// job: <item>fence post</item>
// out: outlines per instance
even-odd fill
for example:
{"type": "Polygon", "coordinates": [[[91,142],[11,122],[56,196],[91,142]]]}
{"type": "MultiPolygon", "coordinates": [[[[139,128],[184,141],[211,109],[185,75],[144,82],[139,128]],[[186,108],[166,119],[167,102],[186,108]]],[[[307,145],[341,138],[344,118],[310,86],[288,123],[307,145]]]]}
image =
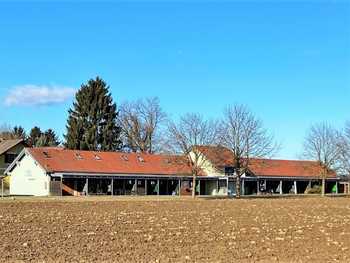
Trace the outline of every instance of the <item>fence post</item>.
{"type": "Polygon", "coordinates": [[[4,198],[4,186],[3,177],[1,177],[1,192],[2,190],[1,194],[1,198],[4,198]]]}

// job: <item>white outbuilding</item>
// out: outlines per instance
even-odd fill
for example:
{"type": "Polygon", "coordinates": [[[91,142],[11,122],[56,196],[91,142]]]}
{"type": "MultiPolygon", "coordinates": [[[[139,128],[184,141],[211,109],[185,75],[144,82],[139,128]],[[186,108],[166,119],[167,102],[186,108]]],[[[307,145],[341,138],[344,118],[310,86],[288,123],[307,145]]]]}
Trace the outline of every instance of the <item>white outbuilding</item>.
{"type": "Polygon", "coordinates": [[[24,149],[18,156],[15,160],[7,169],[5,173],[11,177],[10,191],[10,195],[17,195],[40,196],[48,196],[50,191],[49,186],[51,178],[46,171],[33,157],[28,149],[24,149]]]}

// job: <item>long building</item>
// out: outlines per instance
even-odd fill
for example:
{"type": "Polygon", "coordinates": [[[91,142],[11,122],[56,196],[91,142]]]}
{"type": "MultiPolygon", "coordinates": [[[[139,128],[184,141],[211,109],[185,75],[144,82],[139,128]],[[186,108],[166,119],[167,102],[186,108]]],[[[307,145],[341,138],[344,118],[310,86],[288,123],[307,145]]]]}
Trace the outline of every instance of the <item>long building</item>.
{"type": "MultiPolygon", "coordinates": [[[[187,158],[183,156],[116,152],[102,152],[69,150],[61,148],[45,147],[47,148],[25,148],[5,172],[11,178],[10,189],[10,195],[48,196],[53,195],[147,195],[190,195],[192,191],[192,171],[187,158]]],[[[321,169],[317,162],[309,161],[258,159],[250,159],[249,170],[241,178],[242,195],[283,194],[303,194],[321,183],[321,169]]],[[[195,149],[201,153],[203,160],[200,174],[197,178],[195,187],[197,195],[216,195],[221,196],[236,195],[236,178],[232,152],[224,147],[200,146],[195,149]]],[[[326,176],[326,193],[338,193],[344,191],[335,173],[331,172],[326,176]]]]}

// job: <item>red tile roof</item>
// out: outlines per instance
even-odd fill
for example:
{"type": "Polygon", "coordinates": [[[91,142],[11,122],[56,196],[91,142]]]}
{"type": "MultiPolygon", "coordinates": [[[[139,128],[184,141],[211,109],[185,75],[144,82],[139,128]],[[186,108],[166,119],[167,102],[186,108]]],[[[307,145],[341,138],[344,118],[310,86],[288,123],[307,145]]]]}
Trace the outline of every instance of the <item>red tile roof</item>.
{"type": "MultiPolygon", "coordinates": [[[[47,147],[43,148],[26,148],[38,163],[45,168],[47,172],[107,174],[134,174],[157,175],[191,175],[191,170],[185,158],[181,156],[114,152],[101,152],[85,151],[69,150],[61,148],[47,147]]],[[[321,173],[321,169],[317,162],[311,161],[285,160],[259,159],[251,159],[249,166],[250,171],[257,176],[274,177],[302,177],[315,178],[319,177],[321,173]]],[[[202,146],[196,147],[203,152],[207,159],[220,169],[224,167],[233,165],[233,155],[231,151],[224,147],[202,146]]],[[[335,177],[336,173],[332,172],[327,177],[335,177]]]]}
{"type": "MultiPolygon", "coordinates": [[[[314,161],[288,160],[265,159],[261,159],[251,158],[249,165],[249,169],[253,174],[257,176],[274,177],[302,177],[315,178],[320,177],[322,170],[318,162],[314,161]]],[[[200,150],[213,165],[219,169],[221,169],[226,166],[233,166],[233,153],[228,149],[224,147],[220,146],[197,146],[196,148],[200,150]]],[[[336,173],[332,170],[327,177],[336,177],[336,173]]]]}
{"type": "Polygon", "coordinates": [[[48,172],[84,173],[109,174],[134,174],[157,175],[191,175],[190,167],[188,166],[184,157],[178,156],[133,153],[111,152],[101,152],[85,151],[69,150],[61,148],[43,147],[45,148],[26,148],[38,163],[48,172]]]}
{"type": "MultiPolygon", "coordinates": [[[[320,177],[322,173],[322,169],[318,162],[312,161],[290,160],[284,160],[262,159],[250,159],[249,170],[254,174],[258,176],[281,177],[320,177]]],[[[336,172],[332,171],[328,173],[327,178],[336,177],[336,172]]]]}

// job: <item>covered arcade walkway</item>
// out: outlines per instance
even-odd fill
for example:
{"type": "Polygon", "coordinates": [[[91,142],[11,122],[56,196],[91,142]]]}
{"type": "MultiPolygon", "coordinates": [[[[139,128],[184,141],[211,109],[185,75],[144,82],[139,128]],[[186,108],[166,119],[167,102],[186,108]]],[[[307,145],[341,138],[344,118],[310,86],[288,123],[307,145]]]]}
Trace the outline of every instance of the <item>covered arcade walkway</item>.
{"type": "MultiPolygon", "coordinates": [[[[125,195],[156,195],[171,196],[192,195],[192,177],[159,177],[105,176],[64,176],[59,179],[56,176],[51,182],[51,195],[71,195],[75,196],[100,195],[122,196],[125,195]]],[[[264,179],[260,178],[246,178],[241,178],[241,194],[246,196],[263,195],[267,194],[272,195],[276,194],[281,195],[286,194],[308,194],[309,190],[321,185],[321,180],[317,179],[308,180],[298,179],[294,179],[268,178],[264,179]]],[[[236,193],[236,182],[234,178],[222,177],[212,177],[208,178],[198,178],[196,181],[196,195],[205,196],[234,196],[236,193]]],[[[326,180],[326,193],[341,193],[337,179],[326,180]]]]}

